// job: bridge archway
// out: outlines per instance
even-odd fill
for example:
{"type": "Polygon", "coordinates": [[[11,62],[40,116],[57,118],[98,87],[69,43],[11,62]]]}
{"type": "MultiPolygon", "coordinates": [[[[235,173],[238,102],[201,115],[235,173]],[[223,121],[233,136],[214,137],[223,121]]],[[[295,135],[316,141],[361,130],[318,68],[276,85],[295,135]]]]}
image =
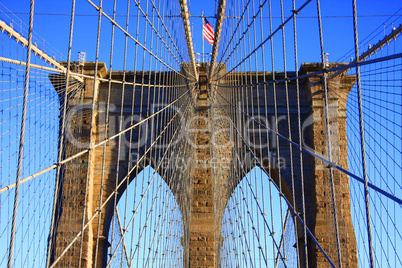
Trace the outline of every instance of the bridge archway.
{"type": "Polygon", "coordinates": [[[296,244],[295,227],[288,205],[282,200],[281,202],[281,196],[273,181],[269,179],[269,175],[257,165],[249,170],[247,174],[240,180],[227,203],[223,216],[221,233],[222,237],[222,245],[220,254],[221,258],[220,262],[223,267],[246,267],[251,263],[258,264],[262,267],[282,267],[286,261],[286,266],[291,267],[297,267],[297,251],[294,245],[296,244]]]}
{"type": "Polygon", "coordinates": [[[184,249],[181,242],[184,233],[182,215],[173,193],[166,182],[158,172],[150,165],[146,165],[120,190],[115,203],[111,202],[109,209],[111,217],[105,219],[104,232],[108,236],[109,249],[103,263],[112,264],[115,262],[124,266],[145,267],[160,267],[164,265],[175,267],[180,266],[183,262],[183,253],[184,249]],[[164,238],[169,237],[169,244],[168,248],[164,238]]]}

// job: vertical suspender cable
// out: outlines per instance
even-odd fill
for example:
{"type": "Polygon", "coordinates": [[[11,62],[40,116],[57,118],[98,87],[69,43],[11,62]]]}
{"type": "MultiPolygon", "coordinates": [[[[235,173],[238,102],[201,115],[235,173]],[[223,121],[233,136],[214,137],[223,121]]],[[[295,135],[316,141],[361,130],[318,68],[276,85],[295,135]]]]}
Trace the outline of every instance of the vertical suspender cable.
{"type": "MultiPolygon", "coordinates": [[[[65,91],[64,96],[63,111],[61,128],[60,137],[59,147],[58,164],[62,160],[64,147],[64,141],[66,118],[68,96],[69,78],[71,59],[72,42],[74,21],[75,11],[75,0],[73,0],[72,3],[71,13],[70,28],[69,42],[68,51],[67,66],[66,70],[65,91]]],[[[57,169],[53,203],[52,220],[50,228],[50,237],[48,246],[46,267],[50,267],[50,261],[52,253],[52,249],[54,240],[54,231],[55,233],[54,227],[56,219],[56,209],[59,196],[59,181],[61,176],[60,171],[61,173],[61,165],[58,165],[57,169]]]]}
{"type": "Polygon", "coordinates": [[[22,166],[24,143],[25,130],[26,116],[26,111],[27,105],[29,84],[30,64],[32,44],[33,20],[34,4],[34,0],[31,0],[30,5],[30,13],[29,26],[28,41],[27,54],[25,74],[24,88],[23,103],[21,124],[20,137],[19,148],[17,169],[16,180],[15,193],[14,202],[12,223],[11,230],[11,235],[9,247],[9,251],[7,267],[10,268],[12,267],[12,262],[14,245],[16,228],[16,224],[18,207],[19,189],[21,172],[22,166]]]}
{"type": "Polygon", "coordinates": [[[364,180],[364,188],[366,211],[367,229],[369,246],[370,264],[371,267],[374,268],[374,257],[372,240],[371,231],[370,210],[369,203],[369,196],[368,183],[366,163],[365,142],[364,131],[364,122],[363,115],[361,87],[360,70],[359,62],[360,62],[359,56],[358,39],[357,25],[357,21],[356,0],[353,0],[353,14],[354,32],[355,50],[356,64],[357,62],[356,69],[357,82],[359,113],[359,121],[361,144],[362,164],[364,180]]]}
{"type": "MultiPolygon", "coordinates": [[[[128,167],[131,170],[132,164],[137,159],[134,159],[133,150],[136,156],[139,152],[134,150],[137,149],[131,145],[131,141],[133,138],[133,130],[130,130],[130,136],[129,140],[130,142],[128,158],[129,156],[128,167]]],[[[137,76],[137,69],[138,47],[138,43],[135,43],[134,56],[134,62],[133,60],[134,68],[133,81],[136,82],[137,76]]],[[[133,84],[132,91],[132,104],[131,117],[130,124],[133,124],[135,103],[136,90],[136,86],[137,85],[133,84]]],[[[131,258],[133,250],[134,232],[134,225],[133,223],[131,232],[130,251],[129,255],[130,257],[130,265],[132,261],[131,258]]],[[[137,11],[136,32],[136,38],[138,41],[139,29],[139,17],[140,19],[139,13],[140,11],[139,4],[136,3],[137,7],[137,11]]],[[[133,202],[133,207],[135,207],[137,194],[137,185],[138,179],[136,175],[134,187],[133,202]]],[[[116,207],[117,198],[115,198],[113,207],[116,207]]],[[[113,217],[115,217],[115,213],[113,213],[113,217]]],[[[116,184],[118,183],[116,180],[116,184]]],[[[117,185],[116,188],[117,190],[117,185]]]]}
{"type": "MultiPolygon", "coordinates": [[[[304,245],[305,261],[305,267],[309,267],[308,264],[308,250],[307,246],[306,213],[305,197],[304,180],[303,158],[302,145],[301,117],[300,110],[300,93],[299,80],[300,79],[296,78],[297,103],[298,126],[299,146],[300,168],[301,189],[302,203],[303,223],[304,221],[303,228],[304,245]]],[[[297,42],[296,19],[296,15],[297,13],[295,5],[295,0],[293,0],[293,25],[294,45],[295,67],[295,76],[298,77],[298,57],[297,42]]],[[[296,242],[297,249],[299,254],[298,238],[297,227],[297,218],[295,215],[294,219],[296,236],[297,241],[296,242]]],[[[300,260],[300,255],[298,258],[298,267],[301,267],[300,260]]],[[[294,207],[296,207],[295,204],[294,202],[294,207]]]]}
{"type": "MultiPolygon", "coordinates": [[[[260,1],[260,6],[257,13],[255,13],[255,5],[253,0],[253,38],[254,36],[253,41],[254,46],[257,46],[257,35],[256,30],[257,18],[256,14],[262,10],[261,4],[261,0],[260,1]]],[[[257,85],[256,87],[257,105],[257,115],[259,119],[261,119],[260,102],[260,93],[259,88],[261,88],[257,85]]],[[[255,83],[258,84],[259,80],[257,71],[258,69],[258,53],[255,53],[255,83]]],[[[258,125],[259,143],[259,148],[262,148],[262,130],[260,125],[258,125]]],[[[257,219],[257,223],[258,237],[261,237],[262,235],[260,231],[260,225],[258,220],[257,219]]],[[[265,211],[264,192],[263,190],[261,194],[263,202],[262,200],[263,211],[265,211]]],[[[261,190],[263,187],[263,173],[261,169],[261,190]]],[[[255,185],[258,185],[257,180],[257,172],[255,172],[255,185]]],[[[259,257],[260,261],[259,264],[261,267],[261,254],[260,252],[259,257]]],[[[259,161],[263,162],[263,157],[261,156],[259,161]]],[[[256,219],[257,218],[258,218],[258,213],[257,215],[256,219]]],[[[253,209],[253,211],[257,211],[255,210],[253,209]]],[[[262,247],[261,245],[258,246],[262,247]]]]}
{"type": "MultiPolygon", "coordinates": [[[[275,129],[278,130],[277,123],[277,118],[278,118],[277,114],[276,93],[275,68],[274,59],[275,61],[274,54],[274,44],[273,40],[272,21],[272,7],[271,0],[269,0],[269,16],[270,34],[271,38],[270,39],[271,61],[272,69],[273,92],[274,96],[275,114],[275,129]]],[[[270,187],[270,195],[271,211],[271,215],[272,233],[270,234],[273,238],[274,230],[273,210],[273,207],[272,192],[270,187]]],[[[279,142],[277,137],[275,137],[274,145],[272,146],[276,146],[278,161],[280,156],[279,151],[279,142]]],[[[277,255],[276,254],[275,247],[272,247],[273,251],[273,256],[277,255]]],[[[281,210],[282,212],[282,199],[280,199],[281,210]]],[[[279,169],[279,177],[281,176],[281,172],[280,174],[281,169],[279,169]]],[[[281,188],[280,191],[281,193],[281,188]]]]}
{"type": "MultiPolygon", "coordinates": [[[[329,122],[329,114],[328,105],[329,107],[328,98],[328,90],[326,80],[326,75],[324,53],[323,39],[321,19],[320,1],[317,0],[317,12],[319,28],[320,41],[321,53],[322,70],[323,77],[322,79],[324,91],[324,102],[326,127],[327,139],[327,146],[328,160],[330,163],[332,158],[331,151],[331,144],[329,122]]],[[[332,166],[329,166],[330,183],[331,189],[331,194],[333,206],[334,221],[337,251],[339,266],[341,268],[342,266],[342,261],[340,245],[339,233],[337,216],[336,205],[336,199],[333,174],[333,170],[332,166]]]]}
{"type": "MultiPolygon", "coordinates": [[[[269,1],[269,9],[270,29],[270,33],[271,39],[270,37],[271,47],[271,55],[272,73],[273,87],[273,91],[275,119],[275,130],[279,132],[278,109],[278,102],[277,89],[276,84],[277,86],[275,71],[275,63],[274,44],[273,40],[274,38],[274,34],[272,28],[272,10],[271,1],[269,1]]],[[[281,197],[283,192],[282,183],[282,173],[281,168],[278,168],[278,181],[279,195],[280,193],[279,203],[281,214],[280,212],[281,228],[283,230],[284,223],[282,211],[283,211],[283,202],[281,197]]],[[[276,144],[273,145],[276,146],[277,152],[278,164],[281,156],[280,151],[281,153],[280,147],[279,138],[277,135],[275,138],[276,144]]],[[[275,235],[273,231],[272,236],[275,235]]],[[[276,255],[274,251],[274,256],[276,255]]],[[[274,250],[275,252],[275,248],[274,246],[274,250]]]]}
{"type": "MultiPolygon", "coordinates": [[[[292,140],[292,136],[291,119],[290,114],[289,93],[288,78],[287,73],[286,56],[285,33],[285,28],[283,10],[283,0],[281,0],[281,23],[283,24],[282,31],[282,37],[283,57],[285,86],[286,104],[287,115],[288,123],[287,121],[288,127],[288,136],[290,140],[292,140]]],[[[290,165],[291,172],[292,190],[293,205],[295,209],[296,207],[296,197],[294,183],[295,185],[294,174],[293,149],[293,146],[289,143],[290,165]]],[[[284,228],[286,228],[286,226],[282,226],[283,230],[282,233],[286,233],[285,232],[284,228]]],[[[286,247],[285,242],[285,240],[283,240],[284,248],[286,247]]],[[[284,251],[284,256],[286,260],[286,251],[284,251]]],[[[295,232],[297,235],[297,228],[295,232]]],[[[296,243],[296,249],[297,247],[297,241],[296,243]]]]}
{"type": "MultiPolygon", "coordinates": [[[[93,267],[96,268],[97,264],[100,235],[101,229],[100,231],[102,211],[103,195],[103,191],[105,172],[106,147],[106,143],[105,142],[102,149],[101,180],[101,184],[99,196],[99,206],[98,210],[99,212],[98,216],[97,231],[95,250],[94,264],[93,267]]],[[[109,119],[111,91],[111,87],[113,60],[114,37],[115,35],[115,26],[116,25],[112,24],[111,37],[110,59],[109,68],[109,77],[108,86],[107,101],[104,131],[104,140],[108,139],[109,131],[109,119]]],[[[114,0],[113,11],[113,21],[116,17],[116,0],[114,0]]],[[[133,83],[135,86],[135,79],[133,83]]]]}
{"type": "MultiPolygon", "coordinates": [[[[262,43],[261,50],[262,61],[263,75],[263,81],[264,85],[263,89],[264,93],[264,107],[268,107],[268,103],[266,79],[265,54],[265,47],[263,41],[263,18],[262,5],[261,0],[259,1],[260,7],[260,31],[261,45],[262,43]]],[[[272,184],[271,180],[272,178],[271,165],[271,161],[268,161],[268,169],[267,173],[269,178],[268,185],[268,189],[269,195],[268,193],[270,204],[270,210],[272,216],[273,212],[272,198],[272,184]]],[[[269,131],[266,129],[265,131],[267,144],[266,142],[268,154],[268,159],[270,154],[270,150],[269,131]]],[[[263,210],[265,214],[265,204],[264,191],[263,176],[264,172],[261,172],[262,180],[262,187],[261,185],[263,200],[263,210]]],[[[266,229],[264,226],[264,231],[265,249],[268,250],[267,245],[267,238],[266,229]]],[[[268,120],[268,113],[267,108],[265,108],[265,119],[268,120]]],[[[271,217],[271,225],[274,226],[273,221],[273,217],[271,217]]]]}
{"type": "MultiPolygon", "coordinates": [[[[125,33],[124,49],[123,62],[123,73],[122,82],[121,101],[120,113],[119,128],[119,132],[123,130],[124,110],[124,100],[126,89],[126,81],[127,61],[127,57],[128,37],[125,33]]],[[[116,164],[116,182],[119,178],[120,168],[120,162],[122,158],[121,153],[121,146],[124,146],[124,142],[122,141],[123,137],[119,136],[118,143],[117,148],[118,148],[116,164]]],[[[126,24],[125,32],[129,33],[129,22],[130,4],[130,0],[127,0],[126,24]]],[[[126,193],[124,211],[125,211],[124,215],[123,226],[125,226],[126,217],[127,201],[128,196],[126,193]]],[[[122,250],[120,258],[120,267],[123,267],[123,259],[124,255],[122,250]]],[[[126,183],[126,189],[128,189],[129,181],[128,179],[125,183],[126,183]]],[[[117,216],[119,216],[118,211],[116,206],[115,209],[117,216]]],[[[125,154],[125,148],[123,152],[125,154]]],[[[111,256],[111,260],[113,259],[111,256]]]]}
{"type": "Polygon", "coordinates": [[[93,127],[95,119],[95,116],[94,116],[97,103],[97,97],[99,89],[97,85],[97,81],[99,57],[99,48],[101,27],[102,9],[102,0],[100,2],[98,8],[99,13],[98,18],[98,26],[96,46],[96,53],[94,74],[92,107],[91,111],[92,111],[90,124],[89,149],[87,161],[88,166],[87,170],[84,195],[85,193],[82,219],[81,234],[80,244],[79,257],[78,267],[81,267],[82,254],[85,232],[84,234],[86,212],[88,204],[87,203],[87,198],[89,179],[90,165],[91,157],[91,152],[94,141],[94,136],[93,138],[94,132],[93,127]]]}

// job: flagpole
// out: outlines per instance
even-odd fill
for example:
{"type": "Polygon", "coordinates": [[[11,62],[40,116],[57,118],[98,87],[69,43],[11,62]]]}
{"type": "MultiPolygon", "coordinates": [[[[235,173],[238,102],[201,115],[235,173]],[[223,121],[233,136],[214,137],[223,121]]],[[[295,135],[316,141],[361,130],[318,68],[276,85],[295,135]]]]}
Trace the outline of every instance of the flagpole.
{"type": "MultiPolygon", "coordinates": [[[[202,34],[202,60],[203,64],[205,62],[204,59],[204,38],[202,34]]],[[[204,12],[202,9],[202,31],[203,33],[204,21],[204,12]]]]}

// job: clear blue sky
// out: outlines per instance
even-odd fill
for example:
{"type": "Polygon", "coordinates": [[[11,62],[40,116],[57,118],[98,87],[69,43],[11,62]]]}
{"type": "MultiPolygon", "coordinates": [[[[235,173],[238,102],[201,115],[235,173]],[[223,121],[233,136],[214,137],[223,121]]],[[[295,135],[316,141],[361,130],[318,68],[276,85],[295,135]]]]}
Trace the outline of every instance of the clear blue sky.
{"type": "MultiPolygon", "coordinates": [[[[323,19],[324,39],[324,47],[329,56],[330,61],[342,60],[343,55],[353,48],[352,1],[341,0],[337,1],[321,1],[321,7],[323,19]]],[[[67,50],[69,26],[70,1],[49,1],[36,1],[35,6],[34,29],[43,39],[60,52],[67,56],[67,50]]],[[[85,1],[77,1],[76,17],[74,37],[72,60],[76,60],[77,51],[87,51],[87,60],[93,60],[95,51],[96,27],[97,15],[94,9],[85,1]]],[[[402,14],[402,0],[367,1],[357,0],[358,9],[359,37],[360,41],[379,26],[391,15],[399,10],[398,14],[402,14]]],[[[318,37],[316,31],[310,27],[316,27],[316,4],[313,0],[300,14],[298,20],[299,62],[312,62],[320,60],[319,43],[315,41],[318,37]],[[302,40],[312,40],[307,43],[302,40]]],[[[26,23],[28,22],[29,0],[3,0],[0,9],[5,12],[4,5],[13,12],[26,23]]],[[[189,4],[191,15],[200,16],[204,9],[205,16],[215,17],[215,1],[211,0],[200,1],[192,0],[189,4]]],[[[202,52],[201,17],[191,17],[190,21],[193,27],[193,37],[196,54],[202,52]]],[[[284,17],[290,16],[290,9],[285,4],[284,17]]],[[[274,14],[274,24],[280,22],[279,14],[274,14]]],[[[205,52],[210,52],[212,46],[205,42],[205,52]]],[[[124,14],[119,14],[121,23],[124,27],[124,14]]],[[[100,59],[107,61],[110,55],[103,55],[100,59]]],[[[215,27],[215,18],[209,18],[210,23],[215,27]]],[[[104,6],[110,6],[110,1],[104,1],[104,6]]],[[[20,22],[16,22],[14,27],[18,29],[20,22]]],[[[302,1],[296,1],[296,6],[300,5],[302,1]]],[[[44,41],[38,40],[39,45],[44,41]]],[[[109,23],[103,22],[105,27],[109,23]]],[[[268,22],[266,28],[266,34],[268,30],[268,22]]],[[[388,28],[386,32],[388,34],[390,30],[388,28]]],[[[7,15],[2,13],[3,18],[7,15]]],[[[49,52],[51,55],[56,52],[49,52]]],[[[269,14],[264,14],[265,18],[269,14]]],[[[367,50],[367,45],[363,48],[367,50]]]]}
{"type": "MultiPolygon", "coordinates": [[[[67,56],[67,50],[71,4],[70,1],[49,1],[36,1],[35,6],[34,29],[37,35],[33,38],[42,49],[43,38],[46,42],[45,49],[50,56],[56,55],[57,60],[65,60],[65,58],[59,58],[59,53],[67,56]]],[[[324,44],[325,52],[328,52],[330,61],[344,60],[349,61],[350,57],[342,58],[345,54],[353,48],[352,1],[322,1],[321,6],[322,10],[324,34],[324,44]]],[[[86,1],[77,1],[72,60],[76,60],[77,51],[87,51],[87,61],[93,61],[95,56],[95,49],[97,13],[86,1]]],[[[374,1],[368,1],[358,0],[359,37],[361,41],[374,30],[382,31],[382,23],[398,10],[398,14],[402,14],[402,1],[398,0],[374,1]]],[[[316,12],[315,0],[298,16],[299,63],[320,61],[320,50],[316,28],[317,24],[315,16],[316,12]]],[[[190,20],[193,26],[193,33],[195,52],[200,53],[202,48],[201,19],[202,9],[214,28],[215,24],[215,13],[216,1],[197,1],[193,0],[189,2],[191,16],[190,20]]],[[[9,0],[0,2],[0,11],[7,11],[5,7],[15,14],[26,24],[28,23],[29,0],[9,0]]],[[[11,15],[3,13],[0,17],[8,22],[14,19],[14,29],[19,30],[20,21],[11,15]]],[[[118,20],[124,28],[125,13],[118,13],[118,20]]],[[[106,53],[101,54],[100,60],[108,62],[109,56],[109,49],[106,53]]],[[[110,33],[102,36],[102,42],[109,45],[110,33]]],[[[274,24],[278,25],[280,21],[279,14],[274,14],[274,24]]],[[[291,15],[289,7],[285,7],[285,18],[291,15]]],[[[210,52],[211,46],[205,42],[205,52],[210,52]]],[[[105,19],[103,23],[106,30],[111,25],[105,19]]],[[[109,10],[112,1],[104,1],[109,10]]],[[[114,69],[122,69],[121,60],[114,69]]],[[[368,45],[365,41],[361,50],[366,50],[368,45]]],[[[372,43],[380,39],[383,35],[379,35],[372,43]]],[[[390,28],[386,28],[385,34],[390,33],[390,28]]],[[[303,2],[297,1],[297,7],[303,2]]],[[[124,43],[119,43],[120,49],[124,43]]],[[[263,14],[265,18],[269,14],[263,14]]],[[[269,28],[267,24],[266,33],[269,28]]]]}

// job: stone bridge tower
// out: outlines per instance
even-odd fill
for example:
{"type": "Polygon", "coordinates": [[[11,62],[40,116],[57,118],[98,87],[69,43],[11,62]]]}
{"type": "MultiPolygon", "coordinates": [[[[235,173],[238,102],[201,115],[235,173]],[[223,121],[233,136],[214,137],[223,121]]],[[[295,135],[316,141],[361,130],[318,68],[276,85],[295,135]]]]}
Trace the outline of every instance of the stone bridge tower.
{"type": "MultiPolygon", "coordinates": [[[[255,157],[261,159],[260,166],[268,172],[275,184],[282,183],[284,197],[292,204],[295,196],[296,208],[300,213],[303,209],[301,175],[294,175],[295,186],[292,184],[290,163],[293,162],[293,174],[300,174],[299,148],[292,147],[293,157],[291,162],[289,145],[287,141],[279,139],[276,146],[280,147],[285,165],[279,169],[275,163],[263,162],[268,159],[274,162],[269,156],[278,147],[253,148],[255,156],[246,153],[235,160],[234,149],[244,146],[235,133],[232,122],[242,131],[246,126],[240,115],[228,114],[228,106],[221,98],[227,98],[250,111],[258,108],[260,113],[274,119],[275,113],[273,103],[274,96],[272,84],[252,88],[252,100],[233,95],[233,88],[227,87],[234,82],[226,80],[216,84],[209,84],[207,78],[208,65],[200,64],[199,68],[198,89],[192,97],[196,105],[190,113],[197,120],[192,120],[189,146],[193,147],[182,155],[194,163],[187,173],[179,176],[179,180],[189,180],[187,186],[172,181],[169,185],[181,210],[184,226],[182,242],[184,249],[184,267],[220,267],[221,229],[223,213],[231,195],[242,178],[230,176],[239,168],[237,161],[243,162],[249,171],[258,164],[249,160],[255,157]],[[261,94],[265,88],[267,94],[261,94]],[[290,192],[294,187],[295,193],[290,192]]],[[[107,250],[110,245],[107,240],[113,209],[113,198],[103,207],[99,207],[99,199],[105,200],[116,190],[120,195],[125,189],[123,185],[116,187],[126,175],[117,166],[127,167],[130,163],[128,151],[119,147],[116,139],[106,143],[104,156],[102,145],[64,165],[60,178],[55,229],[50,238],[52,242],[52,262],[56,259],[70,242],[77,238],[82,229],[82,221],[87,222],[93,217],[83,234],[83,246],[81,251],[78,242],[71,247],[67,255],[76,257],[59,261],[57,267],[77,267],[81,256],[80,267],[92,267],[95,262],[102,268],[107,260],[107,250]],[[100,209],[101,219],[94,213],[100,209]],[[121,161],[116,163],[119,152],[121,161]],[[95,247],[98,238],[100,247],[95,247]]],[[[104,133],[117,123],[111,118],[118,118],[121,104],[130,103],[133,96],[133,89],[126,88],[123,95],[121,84],[112,84],[111,104],[119,109],[109,111],[110,121],[108,127],[101,123],[106,111],[102,104],[106,102],[108,86],[106,78],[123,79],[123,73],[118,71],[108,72],[104,64],[99,64],[97,72],[99,78],[94,86],[94,64],[86,61],[82,71],[86,76],[82,90],[77,93],[69,92],[68,108],[71,112],[80,105],[80,111],[69,117],[68,127],[72,137],[64,141],[64,158],[68,157],[104,139],[104,133]],[[97,109],[91,110],[91,104],[94,100],[97,109]]],[[[305,208],[307,226],[336,265],[336,246],[331,244],[335,239],[332,208],[330,196],[329,167],[319,159],[303,154],[305,208]]],[[[322,75],[316,74],[300,81],[301,120],[303,124],[303,141],[310,150],[322,155],[328,155],[324,109],[322,75]]],[[[347,96],[355,81],[354,76],[334,77],[329,86],[331,146],[332,161],[347,169],[346,110],[347,96]]],[[[333,169],[343,267],[357,267],[356,243],[351,218],[348,176],[333,169]]],[[[286,96],[283,82],[276,84],[278,108],[278,132],[288,138],[286,110],[286,96]]],[[[298,142],[296,85],[294,80],[288,80],[293,141],[298,142]]],[[[308,255],[309,267],[322,267],[327,262],[313,241],[308,237],[308,255]]],[[[299,74],[320,73],[320,64],[302,64],[299,74]]],[[[298,229],[299,257],[304,264],[304,239],[301,224],[296,224],[298,229]]],[[[265,131],[251,136],[255,144],[274,140],[269,132],[265,131]]],[[[263,74],[257,72],[250,75],[260,81],[272,79],[272,73],[263,74]]],[[[124,81],[135,81],[136,73],[125,72],[124,81]]],[[[159,161],[147,154],[143,161],[151,164],[159,161]]],[[[135,96],[135,111],[142,109],[141,100],[135,96]]],[[[158,76],[150,73],[142,78],[149,81],[158,76]]],[[[141,148],[136,148],[136,154],[141,156],[147,153],[141,148]]],[[[52,83],[56,83],[62,76],[50,76],[52,83]]],[[[140,131],[134,131],[132,139],[139,139],[140,131]]],[[[275,73],[277,81],[284,79],[283,74],[275,73]]],[[[184,85],[182,91],[188,90],[184,85]]]]}

